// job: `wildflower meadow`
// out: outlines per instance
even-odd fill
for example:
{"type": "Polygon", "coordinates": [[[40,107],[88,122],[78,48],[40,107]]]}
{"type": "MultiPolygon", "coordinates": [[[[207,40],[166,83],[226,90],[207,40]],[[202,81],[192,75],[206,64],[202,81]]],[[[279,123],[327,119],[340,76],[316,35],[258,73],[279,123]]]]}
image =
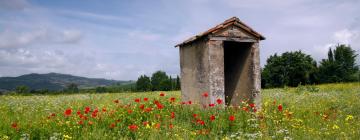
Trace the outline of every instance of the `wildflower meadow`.
{"type": "MultiPolygon", "coordinates": [[[[224,101],[218,99],[215,103],[204,106],[199,106],[196,101],[182,101],[180,92],[159,92],[121,93],[87,94],[39,95],[22,96],[18,95],[6,95],[0,96],[0,140],[13,139],[104,139],[360,139],[360,83],[349,83],[345,84],[330,84],[311,86],[300,86],[296,88],[279,88],[262,90],[262,102],[261,106],[247,101],[247,99],[243,99],[240,106],[232,107],[224,107],[224,101]]],[[[210,98],[205,90],[201,98],[210,98]]]]}

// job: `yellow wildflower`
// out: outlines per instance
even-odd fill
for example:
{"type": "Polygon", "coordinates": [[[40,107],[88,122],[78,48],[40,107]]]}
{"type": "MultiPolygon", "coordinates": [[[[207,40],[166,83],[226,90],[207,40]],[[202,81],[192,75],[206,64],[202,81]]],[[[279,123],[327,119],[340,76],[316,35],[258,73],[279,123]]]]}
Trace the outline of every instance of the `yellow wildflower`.
{"type": "Polygon", "coordinates": [[[332,128],[333,129],[339,129],[339,126],[335,124],[334,124],[332,128]]]}
{"type": "Polygon", "coordinates": [[[347,115],[347,118],[346,116],[345,121],[348,121],[353,119],[353,116],[351,115],[347,115]]]}
{"type": "Polygon", "coordinates": [[[68,135],[63,135],[63,136],[65,140],[68,139],[72,139],[72,137],[68,135]]]}
{"type": "Polygon", "coordinates": [[[6,135],[2,137],[1,140],[8,140],[10,138],[6,135]]]}
{"type": "Polygon", "coordinates": [[[151,128],[149,124],[146,124],[145,128],[151,128]]]}

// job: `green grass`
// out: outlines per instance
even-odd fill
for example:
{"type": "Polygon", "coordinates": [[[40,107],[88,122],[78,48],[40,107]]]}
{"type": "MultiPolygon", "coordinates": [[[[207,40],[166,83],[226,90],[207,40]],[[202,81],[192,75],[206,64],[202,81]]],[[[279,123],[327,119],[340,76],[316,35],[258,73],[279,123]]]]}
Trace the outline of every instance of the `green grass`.
{"type": "Polygon", "coordinates": [[[22,96],[10,95],[0,96],[0,139],[101,139],[228,139],[360,139],[360,83],[350,83],[346,84],[330,84],[314,86],[302,86],[295,88],[283,88],[262,90],[262,109],[256,112],[244,101],[240,107],[229,107],[222,110],[221,105],[205,109],[199,109],[196,104],[182,105],[180,101],[180,92],[165,92],[166,96],[159,96],[159,92],[135,93],[93,94],[30,96],[22,96]],[[165,107],[159,110],[153,100],[157,100],[165,107]],[[64,116],[65,110],[71,108],[72,112],[70,116],[64,116]],[[92,110],[86,115],[84,111],[87,106],[92,110]],[[137,127],[134,131],[129,128],[130,124],[137,127]],[[135,98],[141,98],[141,103],[134,102],[135,98]],[[93,111],[98,108],[96,116],[92,117],[93,111]],[[175,97],[176,102],[170,102],[170,97],[175,97]],[[283,107],[282,112],[277,108],[281,103],[283,107]],[[215,116],[214,121],[209,120],[211,115],[215,116]],[[234,121],[229,120],[230,115],[235,117],[234,121]],[[150,98],[147,102],[143,101],[144,97],[150,98]],[[140,109],[140,104],[144,104],[144,110],[140,109]],[[77,114],[78,109],[85,118],[77,114]],[[143,111],[147,108],[152,108],[152,111],[143,111]],[[119,104],[113,101],[119,99],[119,104]],[[174,112],[174,119],[170,116],[174,112]],[[192,116],[197,113],[197,117],[192,116]],[[149,123],[144,125],[144,121],[149,123]],[[55,116],[51,116],[54,112],[55,116]]]}

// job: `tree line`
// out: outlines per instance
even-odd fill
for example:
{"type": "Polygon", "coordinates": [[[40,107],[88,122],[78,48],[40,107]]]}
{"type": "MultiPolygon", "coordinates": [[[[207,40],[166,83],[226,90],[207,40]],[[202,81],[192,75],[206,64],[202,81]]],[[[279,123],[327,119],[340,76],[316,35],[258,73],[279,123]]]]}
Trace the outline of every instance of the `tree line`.
{"type": "Polygon", "coordinates": [[[172,77],[167,75],[164,71],[157,71],[153,73],[151,77],[145,76],[147,75],[142,75],[137,79],[136,86],[136,90],[139,91],[162,91],[179,90],[181,85],[180,84],[180,79],[178,75],[176,78],[172,78],[172,77]]]}
{"type": "MultiPolygon", "coordinates": [[[[356,63],[356,58],[358,55],[355,50],[352,49],[350,45],[337,44],[334,49],[330,48],[328,51],[326,59],[322,59],[318,64],[311,56],[304,53],[302,51],[286,52],[279,55],[276,53],[268,58],[265,65],[261,70],[261,83],[262,88],[266,88],[290,86],[293,87],[300,85],[311,84],[334,83],[343,82],[353,82],[360,81],[360,72],[359,67],[356,63]]],[[[62,91],[50,91],[46,89],[36,90],[31,90],[26,86],[18,86],[15,90],[16,93],[52,94],[71,93],[115,93],[124,92],[147,91],[161,91],[180,90],[181,85],[179,76],[173,78],[165,73],[164,71],[156,71],[150,77],[146,75],[140,75],[136,82],[128,84],[117,84],[110,86],[103,87],[103,86],[85,89],[80,89],[77,84],[73,83],[68,84],[62,91]]]]}
{"type": "Polygon", "coordinates": [[[266,64],[262,70],[262,87],[264,88],[279,87],[290,86],[294,87],[303,84],[315,84],[328,83],[347,82],[351,82],[360,81],[360,76],[359,67],[356,63],[356,58],[358,55],[355,50],[352,49],[350,45],[338,44],[332,51],[331,47],[328,51],[328,55],[326,59],[322,59],[318,66],[314,59],[310,56],[300,51],[290,52],[286,52],[279,55],[276,54],[272,55],[267,59],[266,64]]]}

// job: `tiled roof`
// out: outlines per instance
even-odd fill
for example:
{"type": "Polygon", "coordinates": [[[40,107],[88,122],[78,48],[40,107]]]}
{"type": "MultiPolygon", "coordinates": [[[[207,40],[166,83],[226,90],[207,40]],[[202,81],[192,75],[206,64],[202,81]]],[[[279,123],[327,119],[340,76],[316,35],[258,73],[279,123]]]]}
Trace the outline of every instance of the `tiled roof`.
{"type": "Polygon", "coordinates": [[[246,31],[252,35],[256,37],[260,40],[264,40],[266,38],[242,22],[236,17],[233,17],[216,26],[200,34],[194,36],[188,39],[181,43],[176,45],[175,47],[178,47],[183,46],[192,42],[198,39],[206,36],[213,33],[225,28],[229,26],[234,25],[246,31]]]}

